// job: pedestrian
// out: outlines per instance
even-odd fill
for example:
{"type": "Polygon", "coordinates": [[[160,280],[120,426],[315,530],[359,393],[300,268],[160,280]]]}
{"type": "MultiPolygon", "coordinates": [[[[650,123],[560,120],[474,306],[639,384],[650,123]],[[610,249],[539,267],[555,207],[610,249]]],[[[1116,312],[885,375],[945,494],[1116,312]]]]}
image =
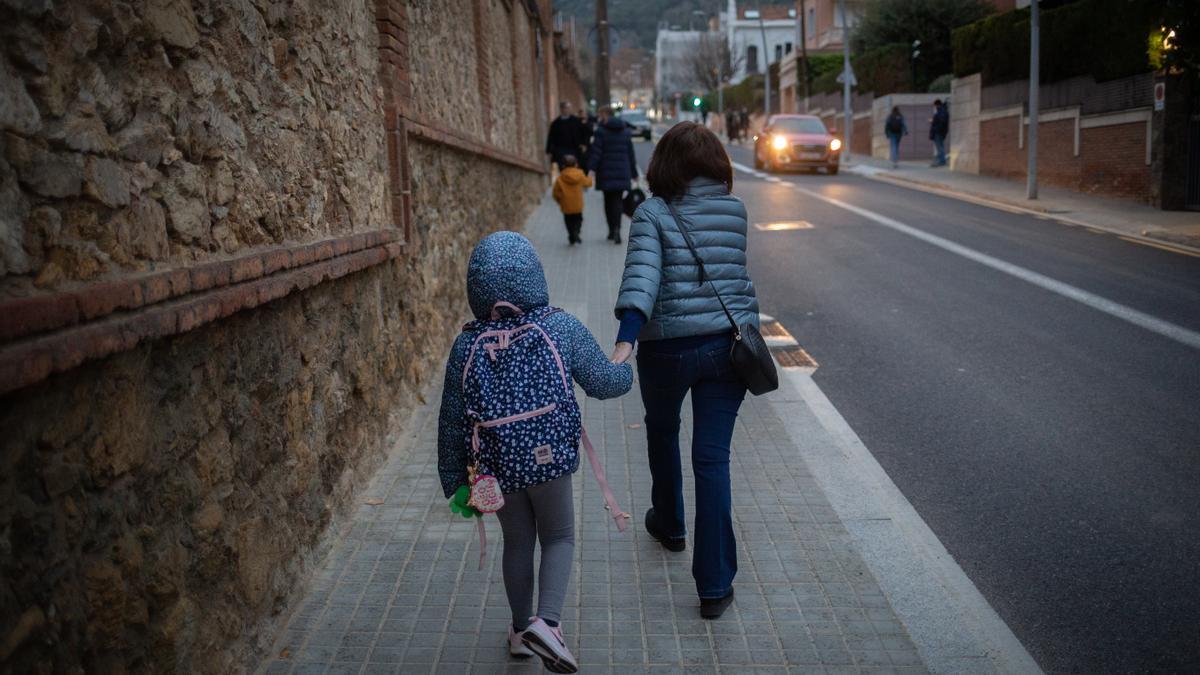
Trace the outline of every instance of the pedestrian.
{"type": "Polygon", "coordinates": [[[945,147],[945,140],[949,130],[949,115],[945,104],[940,98],[934,101],[934,112],[930,122],[929,138],[933,141],[936,153],[935,159],[931,166],[936,167],[946,166],[947,162],[945,147]]]}
{"type": "MultiPolygon", "coordinates": [[[[503,536],[502,571],[512,622],[508,630],[508,652],[517,657],[539,656],[552,673],[575,673],[579,668],[564,639],[560,623],[574,558],[574,520],[571,475],[578,469],[581,433],[591,460],[592,446],[583,433],[571,378],[590,396],[601,400],[620,396],[631,390],[631,366],[611,363],[587,328],[575,316],[548,306],[549,295],[544,272],[532,243],[516,232],[497,232],[480,241],[469,260],[466,295],[476,320],[466,325],[452,347],[446,367],[438,430],[438,468],[441,485],[454,513],[479,519],[481,510],[497,513],[503,536]],[[533,609],[535,544],[541,543],[536,614],[533,609]]],[[[601,490],[612,495],[600,471],[601,490]]],[[[612,499],[609,506],[623,518],[612,499]]]]}
{"type": "Polygon", "coordinates": [[[909,134],[904,117],[898,107],[894,107],[885,122],[885,134],[888,139],[890,147],[890,161],[894,169],[898,167],[899,149],[902,137],[909,134]]]}
{"type": "Polygon", "coordinates": [[[584,201],[584,188],[592,186],[593,182],[578,166],[576,156],[568,154],[562,157],[563,167],[553,186],[552,195],[554,199],[559,205],[569,237],[569,246],[581,243],[580,235],[582,224],[584,201]]]}
{"type": "Polygon", "coordinates": [[[615,309],[620,325],[613,361],[621,364],[629,358],[638,339],[637,368],[644,408],[652,503],[644,518],[646,531],[670,552],[684,552],[687,534],[679,442],[681,406],[690,389],[693,411],[691,456],[696,490],[693,571],[702,618],[717,619],[732,603],[737,557],[731,510],[730,447],[736,416],[747,389],[735,374],[730,355],[733,339],[730,320],[758,325],[758,300],[747,269],[747,219],[745,205],[731,193],[733,172],[729,157],[715,134],[699,124],[681,121],[662,136],[654,150],[646,176],[654,198],[645,201],[634,216],[620,290],[615,309]],[[711,262],[707,285],[683,236],[687,229],[700,260],[711,262]],[[681,222],[672,215],[668,202],[677,209],[681,222]]]}
{"type": "Polygon", "coordinates": [[[742,107],[738,114],[738,120],[739,140],[744,140],[747,136],[750,126],[750,116],[746,107],[742,107]]]}
{"type": "Polygon", "coordinates": [[[737,126],[737,114],[731,109],[725,113],[725,119],[727,136],[730,142],[736,142],[738,133],[737,126]]]}
{"type": "Polygon", "coordinates": [[[608,239],[616,244],[622,243],[621,230],[624,193],[632,187],[632,181],[638,177],[638,172],[630,130],[624,121],[614,115],[611,106],[604,106],[599,109],[598,122],[589,151],[588,168],[595,176],[595,188],[603,192],[605,213],[609,232],[608,239]]]}
{"type": "Polygon", "coordinates": [[[560,105],[560,115],[550,125],[547,135],[545,153],[550,156],[552,162],[562,171],[562,157],[568,154],[577,154],[584,142],[583,138],[584,134],[582,121],[578,118],[571,114],[571,105],[564,100],[560,105]]]}

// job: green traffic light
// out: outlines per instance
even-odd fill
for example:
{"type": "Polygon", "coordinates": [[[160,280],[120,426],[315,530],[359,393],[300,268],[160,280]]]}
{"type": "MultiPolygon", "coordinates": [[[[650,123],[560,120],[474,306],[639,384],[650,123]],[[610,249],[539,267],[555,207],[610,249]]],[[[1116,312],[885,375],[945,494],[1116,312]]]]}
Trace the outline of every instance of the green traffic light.
{"type": "Polygon", "coordinates": [[[702,102],[702,101],[700,97],[695,97],[693,100],[693,106],[699,108],[702,102]]]}

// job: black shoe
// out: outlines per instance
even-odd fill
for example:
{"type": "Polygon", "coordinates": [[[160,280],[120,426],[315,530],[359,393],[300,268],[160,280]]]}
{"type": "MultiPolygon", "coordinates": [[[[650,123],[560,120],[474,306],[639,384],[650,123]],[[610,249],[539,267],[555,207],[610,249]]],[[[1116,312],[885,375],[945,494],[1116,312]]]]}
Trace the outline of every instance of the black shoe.
{"type": "Polygon", "coordinates": [[[724,612],[732,603],[734,596],[734,592],[732,588],[724,597],[711,599],[700,598],[700,613],[702,618],[711,620],[720,618],[724,612]]]}
{"type": "Polygon", "coordinates": [[[622,243],[622,239],[619,233],[616,233],[612,239],[613,243],[618,245],[622,243]]]}
{"type": "Polygon", "coordinates": [[[646,512],[645,519],[645,528],[649,535],[658,541],[663,547],[672,552],[681,552],[685,550],[686,546],[686,537],[670,537],[664,535],[657,529],[654,518],[654,509],[652,508],[646,512]]]}

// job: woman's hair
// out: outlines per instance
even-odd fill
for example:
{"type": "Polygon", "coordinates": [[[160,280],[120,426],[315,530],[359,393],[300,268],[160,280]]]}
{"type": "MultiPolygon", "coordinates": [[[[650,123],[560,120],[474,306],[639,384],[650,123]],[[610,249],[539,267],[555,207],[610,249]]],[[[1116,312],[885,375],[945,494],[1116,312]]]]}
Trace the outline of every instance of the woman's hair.
{"type": "Polygon", "coordinates": [[[733,170],[729,157],[717,136],[705,127],[695,122],[680,122],[665,133],[655,147],[646,174],[647,181],[650,189],[655,195],[668,200],[684,195],[690,181],[698,177],[706,177],[722,183],[732,192],[733,170]]]}
{"type": "Polygon", "coordinates": [[[894,107],[893,108],[891,114],[893,115],[897,115],[901,114],[898,106],[894,107]]]}

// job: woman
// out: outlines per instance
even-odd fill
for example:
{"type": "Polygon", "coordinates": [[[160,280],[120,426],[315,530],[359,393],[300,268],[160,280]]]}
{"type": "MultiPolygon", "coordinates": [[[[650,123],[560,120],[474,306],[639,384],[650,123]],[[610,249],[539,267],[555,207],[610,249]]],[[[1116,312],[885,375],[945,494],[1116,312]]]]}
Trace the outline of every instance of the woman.
{"type": "Polygon", "coordinates": [[[667,132],[656,145],[646,176],[655,199],[647,200],[634,215],[616,314],[621,323],[613,362],[625,362],[632,352],[635,339],[642,342],[637,358],[652,481],[651,507],[645,516],[646,531],[670,551],[681,552],[687,547],[679,444],[680,412],[684,396],[691,391],[694,417],[692,459],[696,488],[693,572],[703,618],[718,618],[733,600],[732,582],[737,570],[736,544],[732,524],[729,465],[731,436],[746,388],[734,375],[730,359],[731,327],[708,281],[717,287],[737,323],[758,323],[758,302],[746,266],[747,221],[744,204],[731,194],[733,172],[729,158],[716,135],[699,124],[683,121],[667,132]],[[686,229],[709,276],[704,281],[680,229],[686,229]],[[675,208],[683,222],[675,221],[667,202],[675,208]]]}
{"type": "Polygon", "coordinates": [[[624,121],[613,115],[612,107],[604,106],[599,109],[599,124],[595,130],[591,147],[588,153],[588,169],[595,174],[596,189],[604,192],[604,205],[609,232],[608,239],[619,245],[622,241],[620,233],[624,193],[630,189],[632,180],[637,178],[638,174],[631,133],[624,121]]]}
{"type": "Polygon", "coordinates": [[[903,116],[898,107],[894,107],[885,122],[885,134],[889,140],[890,150],[890,160],[893,168],[898,168],[899,145],[903,137],[909,133],[903,116]]]}

